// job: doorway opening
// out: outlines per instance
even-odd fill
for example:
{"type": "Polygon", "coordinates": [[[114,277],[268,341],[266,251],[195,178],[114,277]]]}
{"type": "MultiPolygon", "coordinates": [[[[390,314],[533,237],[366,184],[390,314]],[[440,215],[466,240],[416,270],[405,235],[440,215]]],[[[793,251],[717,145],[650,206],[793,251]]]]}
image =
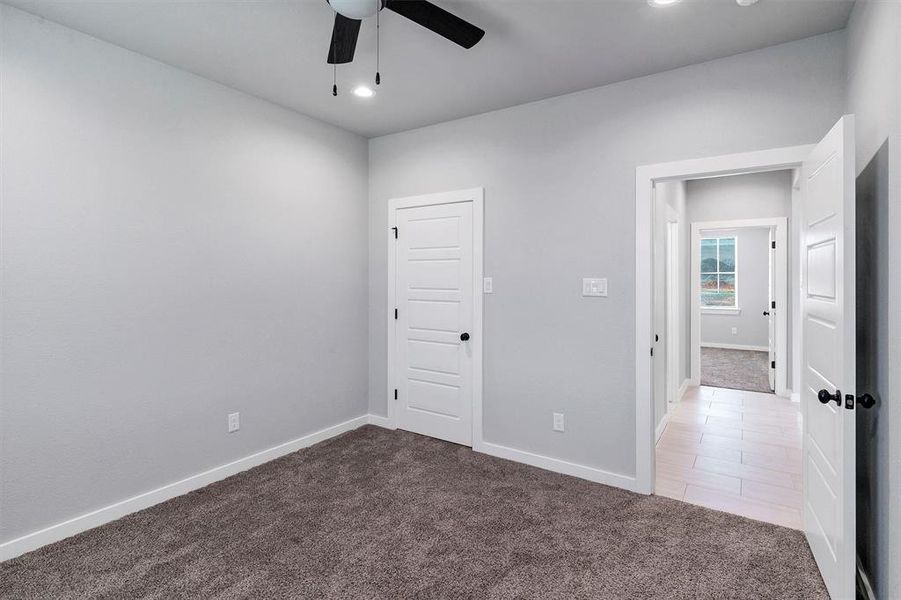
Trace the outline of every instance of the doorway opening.
{"type": "Polygon", "coordinates": [[[655,282],[654,357],[656,492],[661,495],[798,529],[802,527],[801,467],[801,425],[799,404],[789,399],[792,314],[788,291],[789,272],[794,271],[788,239],[797,169],[774,170],[700,178],[673,179],[654,185],[654,278],[655,282]],[[680,241],[679,229],[689,233],[680,241]]]}
{"type": "MultiPolygon", "coordinates": [[[[650,165],[636,169],[636,488],[651,493],[665,493],[657,475],[680,470],[686,477],[681,500],[689,499],[688,484],[710,493],[710,481],[724,482],[722,476],[739,479],[731,492],[713,490],[708,507],[736,513],[735,499],[748,501],[744,489],[773,492],[754,483],[759,467],[783,465],[793,454],[800,460],[800,480],[789,478],[801,501],[800,525],[832,597],[853,597],[855,574],[855,409],[869,404],[856,396],[855,196],[854,117],[843,116],[818,144],[650,165]],[[666,237],[660,224],[664,211],[654,210],[663,183],[793,170],[792,206],[788,247],[798,267],[788,290],[792,303],[792,378],[801,432],[799,447],[771,443],[787,436],[785,429],[766,431],[773,412],[787,405],[766,407],[767,402],[793,402],[777,395],[699,386],[686,391],[679,406],[697,405],[693,414],[670,414],[661,434],[665,437],[670,422],[691,427],[672,427],[681,438],[670,440],[669,468],[657,452],[658,376],[662,347],[658,306],[661,260],[666,237]],[[699,451],[695,454],[678,453],[678,445],[699,451]],[[707,470],[696,468],[700,459],[707,470]]],[[[731,275],[729,269],[719,269],[709,275],[731,275]]]]}
{"type": "MultiPolygon", "coordinates": [[[[787,291],[790,274],[798,272],[797,253],[788,252],[788,229],[792,206],[792,171],[776,171],[768,173],[697,182],[715,190],[718,198],[743,197],[770,198],[765,208],[779,216],[734,220],[692,222],[691,262],[692,270],[690,282],[692,309],[688,317],[691,327],[691,381],[696,385],[790,396],[795,373],[791,372],[793,310],[799,299],[792,299],[787,291]]],[[[689,180],[686,206],[691,206],[692,198],[703,199],[704,193],[689,180]]],[[[736,209],[724,202],[722,209],[727,215],[736,209]]],[[[759,209],[759,205],[745,209],[752,212],[759,209]]]]}

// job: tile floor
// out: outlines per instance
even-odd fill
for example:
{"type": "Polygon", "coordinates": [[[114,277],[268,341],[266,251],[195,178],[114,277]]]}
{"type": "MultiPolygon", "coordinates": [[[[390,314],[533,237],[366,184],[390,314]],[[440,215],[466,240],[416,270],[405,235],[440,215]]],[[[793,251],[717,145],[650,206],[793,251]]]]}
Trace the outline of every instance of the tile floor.
{"type": "Polygon", "coordinates": [[[787,399],[768,394],[702,386],[688,389],[681,402],[671,406],[670,417],[656,447],[657,467],[656,494],[703,506],[797,529],[801,529],[801,417],[799,405],[787,399]]]}

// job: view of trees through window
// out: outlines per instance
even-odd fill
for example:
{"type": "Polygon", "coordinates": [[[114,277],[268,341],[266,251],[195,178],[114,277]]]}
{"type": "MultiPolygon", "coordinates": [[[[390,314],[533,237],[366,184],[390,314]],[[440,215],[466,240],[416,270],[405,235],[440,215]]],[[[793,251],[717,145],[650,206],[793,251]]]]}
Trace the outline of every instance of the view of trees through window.
{"type": "Polygon", "coordinates": [[[736,237],[721,237],[719,238],[702,238],[700,252],[701,307],[737,308],[736,287],[736,237]]]}

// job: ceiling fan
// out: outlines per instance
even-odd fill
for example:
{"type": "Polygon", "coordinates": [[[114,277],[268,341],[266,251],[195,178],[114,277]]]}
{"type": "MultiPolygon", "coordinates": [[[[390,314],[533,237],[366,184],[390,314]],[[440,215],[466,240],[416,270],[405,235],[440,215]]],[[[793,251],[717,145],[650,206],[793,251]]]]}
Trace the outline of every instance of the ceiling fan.
{"type": "Polygon", "coordinates": [[[328,56],[328,64],[342,64],[352,62],[362,19],[375,15],[384,8],[388,9],[426,28],[467,49],[472,47],[481,40],[485,32],[477,27],[426,0],[326,0],[336,13],[328,56]]]}

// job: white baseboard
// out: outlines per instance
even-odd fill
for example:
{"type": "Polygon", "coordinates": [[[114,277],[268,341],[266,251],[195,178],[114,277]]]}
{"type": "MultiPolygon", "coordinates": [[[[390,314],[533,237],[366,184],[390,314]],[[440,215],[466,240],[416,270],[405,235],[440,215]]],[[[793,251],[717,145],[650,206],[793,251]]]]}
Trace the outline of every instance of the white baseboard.
{"type": "Polygon", "coordinates": [[[736,344],[714,343],[701,343],[701,347],[723,349],[769,352],[769,348],[766,346],[746,345],[736,344]]]}
{"type": "Polygon", "coordinates": [[[662,435],[665,428],[669,420],[671,412],[667,411],[663,416],[660,422],[657,426],[655,430],[655,443],[659,440],[662,435]]]}
{"type": "Polygon", "coordinates": [[[691,387],[692,383],[690,379],[687,378],[683,380],[678,391],[678,396],[677,401],[681,402],[683,398],[689,387],[691,387]]]}
{"type": "Polygon", "coordinates": [[[790,394],[790,398],[792,402],[795,402],[800,403],[801,398],[799,392],[791,392],[790,394]]]}
{"type": "Polygon", "coordinates": [[[253,454],[96,510],[0,544],[0,561],[4,561],[117,519],[224,479],[230,476],[357,428],[370,422],[367,414],[253,454]]]}
{"type": "Polygon", "coordinates": [[[473,450],[497,457],[559,473],[581,478],[594,482],[639,492],[636,478],[606,471],[592,467],[512,448],[505,446],[487,442],[474,443],[473,450]]]}
{"type": "Polygon", "coordinates": [[[367,416],[368,422],[369,424],[393,430],[396,428],[387,417],[386,417],[369,413],[367,416]]]}

